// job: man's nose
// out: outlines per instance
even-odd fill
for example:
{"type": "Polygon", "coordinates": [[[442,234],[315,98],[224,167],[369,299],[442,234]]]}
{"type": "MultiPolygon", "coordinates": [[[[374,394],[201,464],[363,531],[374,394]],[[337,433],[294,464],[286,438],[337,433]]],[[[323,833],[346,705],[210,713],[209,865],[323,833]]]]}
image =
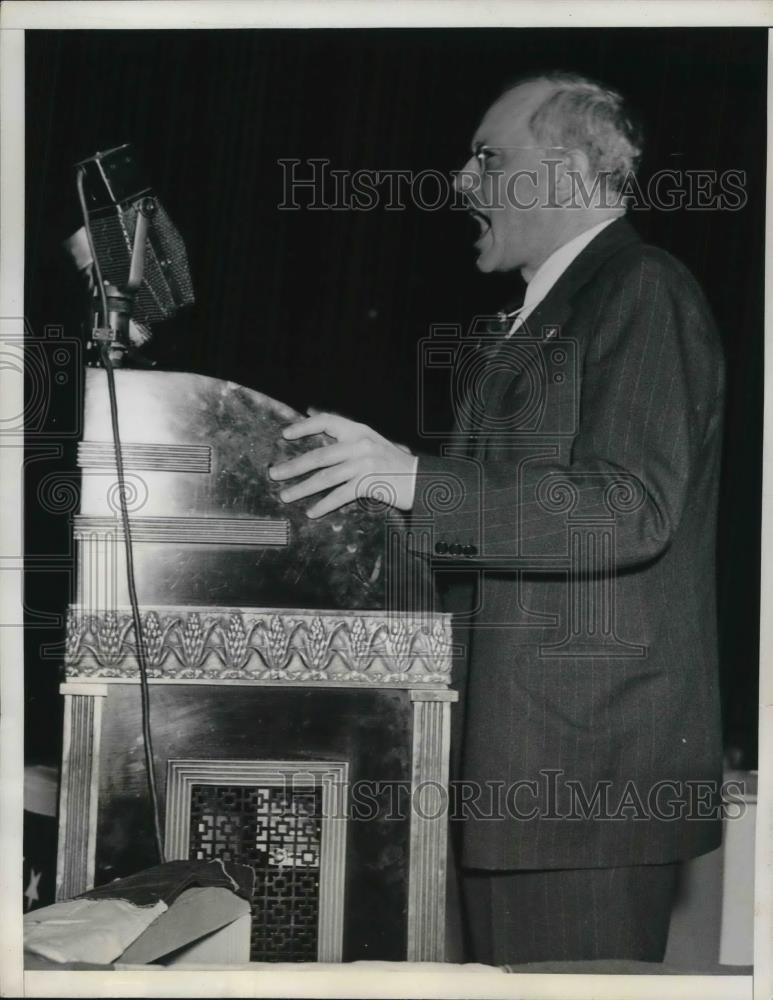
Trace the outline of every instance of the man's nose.
{"type": "Polygon", "coordinates": [[[454,190],[458,193],[465,194],[470,193],[478,189],[480,185],[480,173],[478,159],[472,154],[461,170],[457,171],[454,178],[454,190]]]}
{"type": "Polygon", "coordinates": [[[457,171],[454,177],[454,190],[457,194],[470,195],[479,190],[481,181],[480,170],[477,159],[472,155],[462,168],[463,169],[457,171]]]}

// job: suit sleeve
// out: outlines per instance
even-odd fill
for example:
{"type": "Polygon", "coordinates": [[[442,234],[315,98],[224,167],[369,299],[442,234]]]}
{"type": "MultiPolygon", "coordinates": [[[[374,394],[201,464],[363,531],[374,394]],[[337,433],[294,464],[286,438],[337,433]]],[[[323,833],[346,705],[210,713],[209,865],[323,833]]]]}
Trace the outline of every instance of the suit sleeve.
{"type": "Polygon", "coordinates": [[[413,519],[424,518],[432,523],[435,556],[468,560],[472,567],[506,568],[508,556],[566,556],[568,517],[614,519],[616,540],[614,563],[619,568],[632,567],[659,557],[668,547],[680,523],[707,436],[718,431],[721,420],[722,369],[717,337],[703,296],[689,273],[666,253],[649,248],[626,267],[614,266],[592,308],[587,349],[584,354],[577,432],[567,453],[559,458],[557,449],[536,458],[537,448],[494,448],[498,457],[483,461],[454,456],[419,458],[413,519]]]}

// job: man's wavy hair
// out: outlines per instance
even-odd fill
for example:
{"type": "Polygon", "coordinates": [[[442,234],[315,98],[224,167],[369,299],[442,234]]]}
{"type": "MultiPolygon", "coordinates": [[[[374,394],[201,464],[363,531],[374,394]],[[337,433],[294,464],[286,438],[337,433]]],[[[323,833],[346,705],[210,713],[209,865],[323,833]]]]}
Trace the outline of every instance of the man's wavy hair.
{"type": "Polygon", "coordinates": [[[505,94],[521,84],[545,80],[556,87],[532,114],[529,123],[532,134],[539,143],[549,146],[581,149],[587,156],[592,170],[596,176],[605,176],[608,191],[619,193],[627,177],[635,173],[641,157],[643,145],[641,126],[620,94],[598,82],[577,74],[555,71],[527,75],[508,85],[505,94]]]}

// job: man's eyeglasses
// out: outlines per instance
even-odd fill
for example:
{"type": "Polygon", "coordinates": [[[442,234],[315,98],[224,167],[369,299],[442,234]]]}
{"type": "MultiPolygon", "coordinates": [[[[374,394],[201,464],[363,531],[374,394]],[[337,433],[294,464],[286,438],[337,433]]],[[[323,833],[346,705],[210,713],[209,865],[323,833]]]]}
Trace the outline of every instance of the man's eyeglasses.
{"type": "Polygon", "coordinates": [[[491,146],[481,143],[477,143],[473,150],[473,156],[477,161],[479,168],[482,173],[486,171],[489,158],[498,154],[506,150],[564,150],[568,148],[563,146],[513,146],[509,145],[505,146],[491,146]]]}

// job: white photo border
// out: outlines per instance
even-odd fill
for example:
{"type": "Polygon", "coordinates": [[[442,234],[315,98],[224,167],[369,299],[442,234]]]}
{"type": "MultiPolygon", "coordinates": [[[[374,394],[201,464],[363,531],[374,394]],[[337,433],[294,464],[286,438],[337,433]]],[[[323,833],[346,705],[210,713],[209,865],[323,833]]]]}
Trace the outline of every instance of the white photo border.
{"type": "MultiPolygon", "coordinates": [[[[448,975],[413,966],[403,971],[367,970],[357,964],[314,971],[236,972],[226,970],[166,973],[150,972],[23,972],[20,905],[22,885],[23,629],[0,627],[0,858],[0,996],[65,996],[424,997],[593,998],[695,997],[704,1000],[769,1000],[773,990],[773,672],[770,667],[773,650],[773,341],[770,303],[765,304],[765,400],[760,648],[759,783],[756,848],[755,962],[754,977],[534,975],[468,972],[456,965],[448,975]]],[[[24,29],[267,28],[342,27],[772,27],[773,5],[755,0],[730,0],[708,4],[699,0],[659,0],[621,4],[612,0],[592,0],[580,6],[569,0],[392,0],[262,0],[221,2],[189,0],[5,0],[0,11],[0,288],[0,336],[22,334],[23,313],[24,249],[24,29]]],[[[22,620],[21,542],[23,449],[5,446],[0,451],[0,570],[0,622],[22,620]]],[[[773,87],[768,73],[768,122],[766,288],[773,288],[773,167],[770,154],[773,131],[773,87]]],[[[16,374],[0,369],[0,420],[23,411],[22,383],[16,374]]],[[[769,30],[769,65],[773,33],[769,30]]]]}

